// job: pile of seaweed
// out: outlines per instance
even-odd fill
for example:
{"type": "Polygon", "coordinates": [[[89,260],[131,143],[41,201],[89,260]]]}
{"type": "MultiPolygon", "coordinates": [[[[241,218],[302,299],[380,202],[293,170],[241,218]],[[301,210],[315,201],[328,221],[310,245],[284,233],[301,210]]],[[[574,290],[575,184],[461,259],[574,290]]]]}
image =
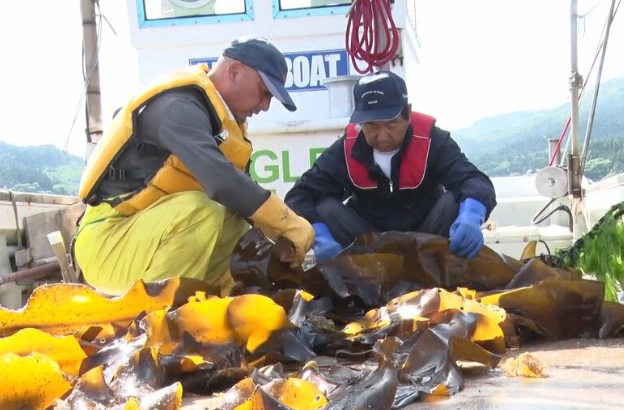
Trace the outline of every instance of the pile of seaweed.
{"type": "Polygon", "coordinates": [[[85,285],[55,284],[36,288],[23,310],[0,310],[0,408],[113,409],[181,409],[183,394],[220,395],[219,409],[396,409],[418,400],[453,394],[463,389],[465,366],[496,367],[507,349],[535,339],[602,338],[619,336],[624,325],[624,306],[604,300],[605,283],[583,279],[579,271],[554,267],[548,259],[533,257],[514,259],[485,248],[471,261],[448,253],[448,239],[426,234],[389,232],[363,236],[333,259],[306,269],[293,269],[283,262],[293,250],[284,242],[273,244],[253,229],[241,239],[233,253],[231,271],[235,284],[227,296],[200,281],[175,278],[156,284],[137,283],[124,297],[104,297],[85,285]]]}

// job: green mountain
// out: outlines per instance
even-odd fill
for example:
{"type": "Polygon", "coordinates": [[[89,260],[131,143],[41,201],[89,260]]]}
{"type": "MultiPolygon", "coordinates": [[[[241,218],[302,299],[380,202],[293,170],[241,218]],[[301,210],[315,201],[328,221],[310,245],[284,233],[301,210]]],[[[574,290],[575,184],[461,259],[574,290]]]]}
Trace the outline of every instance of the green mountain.
{"type": "MultiPolygon", "coordinates": [[[[570,112],[569,102],[556,108],[546,110],[514,112],[486,118],[478,121],[472,127],[453,131],[452,135],[472,162],[490,176],[503,176],[523,174],[548,166],[548,139],[559,137],[564,128],[570,112]]],[[[591,137],[585,174],[594,181],[616,173],[624,172],[624,77],[603,82],[600,87],[591,137]]],[[[579,142],[582,146],[585,136],[590,107],[594,91],[589,89],[583,99],[580,109],[579,132],[579,142]]]]}
{"type": "Polygon", "coordinates": [[[84,161],[80,157],[64,153],[54,145],[30,146],[17,146],[0,142],[0,188],[9,189],[16,191],[27,192],[52,193],[66,195],[77,195],[81,175],[84,168],[84,161]]]}

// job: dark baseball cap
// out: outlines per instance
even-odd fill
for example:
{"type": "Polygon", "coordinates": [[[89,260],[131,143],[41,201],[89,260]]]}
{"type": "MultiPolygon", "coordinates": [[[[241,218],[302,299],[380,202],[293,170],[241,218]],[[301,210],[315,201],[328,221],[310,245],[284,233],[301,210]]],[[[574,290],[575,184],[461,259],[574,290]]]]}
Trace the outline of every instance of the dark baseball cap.
{"type": "Polygon", "coordinates": [[[284,86],[288,70],[284,56],[278,49],[265,38],[245,36],[235,40],[222,52],[223,56],[231,58],[255,69],[259,74],[271,94],[278,100],[290,111],[294,111],[298,109],[284,86]]]}
{"type": "Polygon", "coordinates": [[[375,73],[364,76],[360,78],[354,87],[353,92],[355,109],[350,119],[350,123],[362,123],[376,121],[387,121],[396,118],[401,112],[407,103],[408,99],[407,90],[405,82],[401,77],[389,71],[380,71],[375,73]]]}

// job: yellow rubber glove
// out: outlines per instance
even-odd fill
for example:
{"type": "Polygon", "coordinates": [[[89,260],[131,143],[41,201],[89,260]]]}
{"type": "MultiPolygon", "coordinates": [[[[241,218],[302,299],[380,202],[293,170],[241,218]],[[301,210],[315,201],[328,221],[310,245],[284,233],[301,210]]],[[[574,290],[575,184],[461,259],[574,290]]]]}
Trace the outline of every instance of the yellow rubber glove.
{"type": "Polygon", "coordinates": [[[296,256],[296,263],[300,266],[303,262],[306,254],[314,242],[315,236],[313,228],[308,221],[298,215],[287,206],[280,198],[272,193],[267,200],[262,204],[250,218],[254,222],[254,226],[261,230],[266,236],[275,241],[280,237],[284,237],[294,244],[296,256]]]}

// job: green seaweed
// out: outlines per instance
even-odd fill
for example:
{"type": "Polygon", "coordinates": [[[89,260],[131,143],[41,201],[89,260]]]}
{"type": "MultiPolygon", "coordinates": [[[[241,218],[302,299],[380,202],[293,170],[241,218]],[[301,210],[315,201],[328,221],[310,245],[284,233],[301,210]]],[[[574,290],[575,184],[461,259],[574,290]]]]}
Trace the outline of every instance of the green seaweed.
{"type": "Polygon", "coordinates": [[[617,292],[624,287],[624,203],[620,203],[613,206],[596,224],[591,230],[577,241],[569,248],[562,250],[558,253],[565,265],[577,268],[587,275],[605,283],[605,300],[617,302],[617,292]]]}

